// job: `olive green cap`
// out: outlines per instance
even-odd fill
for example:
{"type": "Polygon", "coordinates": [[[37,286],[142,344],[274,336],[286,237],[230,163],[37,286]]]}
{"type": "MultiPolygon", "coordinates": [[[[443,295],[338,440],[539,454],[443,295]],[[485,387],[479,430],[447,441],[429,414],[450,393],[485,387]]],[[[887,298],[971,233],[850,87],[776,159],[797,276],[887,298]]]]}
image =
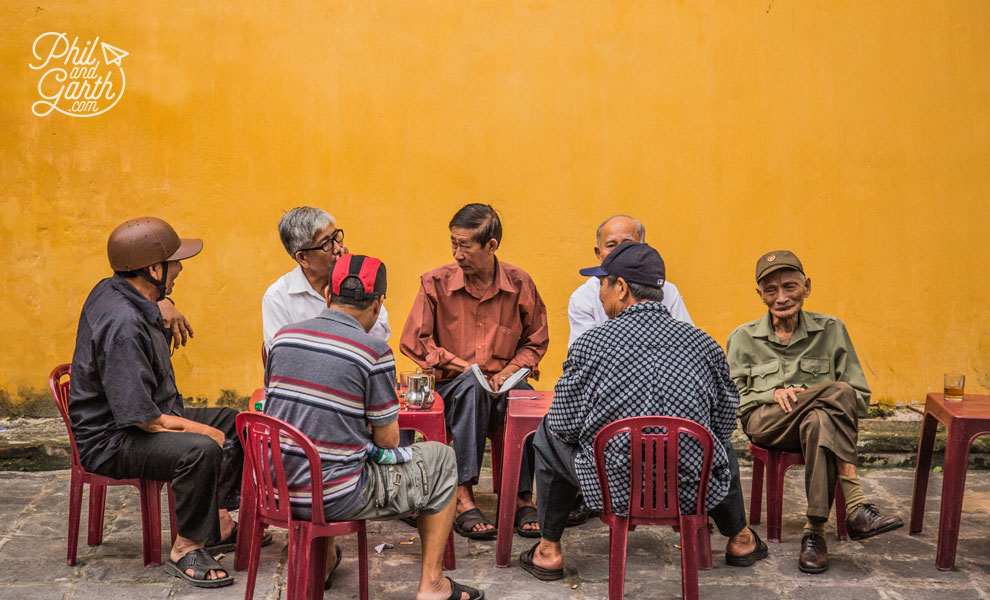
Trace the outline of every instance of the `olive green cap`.
{"type": "Polygon", "coordinates": [[[758,260],[756,267],[756,279],[757,283],[766,276],[775,271],[783,269],[793,269],[805,274],[801,262],[792,252],[785,250],[779,250],[766,253],[758,260]]]}

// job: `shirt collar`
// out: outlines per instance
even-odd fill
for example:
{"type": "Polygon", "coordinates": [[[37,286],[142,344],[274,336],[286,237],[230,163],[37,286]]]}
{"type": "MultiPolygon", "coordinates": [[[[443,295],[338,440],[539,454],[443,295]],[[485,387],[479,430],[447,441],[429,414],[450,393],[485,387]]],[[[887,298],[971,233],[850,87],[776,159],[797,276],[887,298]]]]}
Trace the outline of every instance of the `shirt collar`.
{"type": "Polygon", "coordinates": [[[317,318],[326,319],[350,327],[358,329],[362,332],[366,333],[363,326],[352,316],[342,311],[328,307],[323,310],[317,318]]]}
{"type": "MultiPolygon", "coordinates": [[[[511,281],[506,270],[501,264],[496,257],[495,259],[495,278],[498,289],[509,292],[515,292],[516,290],[511,281]]],[[[454,263],[454,270],[448,282],[448,290],[451,292],[465,287],[465,281],[463,272],[457,263],[454,263]]]]}
{"type": "MultiPolygon", "coordinates": [[[[825,328],[814,319],[810,317],[808,313],[802,310],[799,314],[798,324],[792,337],[790,343],[796,342],[807,338],[810,333],[821,331],[825,328]]],[[[772,324],[772,317],[769,310],[765,317],[758,323],[752,337],[764,338],[778,343],[782,343],[774,332],[772,324]]]]}
{"type": "Polygon", "coordinates": [[[304,294],[306,293],[322,297],[312,286],[304,273],[301,266],[297,264],[296,268],[291,271],[288,276],[287,289],[287,294],[304,294]]]}
{"type": "Polygon", "coordinates": [[[163,327],[163,323],[160,310],[157,303],[151,301],[137,290],[137,289],[121,276],[115,274],[111,279],[111,284],[113,288],[123,295],[145,318],[150,323],[163,327]]]}
{"type": "Polygon", "coordinates": [[[617,319],[632,315],[641,312],[658,312],[670,316],[666,308],[660,302],[652,301],[647,301],[645,302],[639,302],[628,307],[619,313],[615,318],[617,319]]]}

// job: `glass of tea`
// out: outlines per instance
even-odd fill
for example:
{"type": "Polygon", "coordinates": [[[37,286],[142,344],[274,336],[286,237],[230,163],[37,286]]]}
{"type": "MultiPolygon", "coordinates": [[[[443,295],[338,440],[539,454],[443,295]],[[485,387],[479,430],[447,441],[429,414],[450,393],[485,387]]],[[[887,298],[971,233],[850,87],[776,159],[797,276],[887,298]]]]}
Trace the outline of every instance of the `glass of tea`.
{"type": "Polygon", "coordinates": [[[959,401],[963,400],[964,394],[965,375],[958,373],[946,373],[944,376],[944,396],[945,400],[959,401]]]}

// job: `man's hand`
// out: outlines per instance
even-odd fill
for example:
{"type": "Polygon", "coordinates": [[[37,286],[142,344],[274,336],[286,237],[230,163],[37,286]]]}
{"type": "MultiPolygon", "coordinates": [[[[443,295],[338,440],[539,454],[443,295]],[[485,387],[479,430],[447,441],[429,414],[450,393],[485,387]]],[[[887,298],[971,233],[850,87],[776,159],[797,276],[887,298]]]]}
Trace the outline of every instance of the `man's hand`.
{"type": "Polygon", "coordinates": [[[506,380],[519,369],[519,367],[511,364],[505,367],[504,369],[497,373],[493,374],[489,380],[489,384],[493,391],[498,391],[506,380]]]}
{"type": "Polygon", "coordinates": [[[462,359],[456,357],[444,365],[442,365],[442,369],[453,372],[462,373],[470,367],[470,363],[462,359]]]}
{"type": "Polygon", "coordinates": [[[208,436],[216,442],[222,449],[226,439],[224,433],[217,429],[209,426],[205,426],[205,430],[200,432],[208,436]]]}
{"type": "Polygon", "coordinates": [[[163,320],[165,327],[171,330],[172,334],[172,340],[175,350],[181,345],[186,345],[187,339],[193,337],[193,331],[191,326],[187,319],[177,310],[172,302],[167,299],[162,299],[158,304],[163,320]]]}
{"type": "Polygon", "coordinates": [[[797,404],[798,400],[795,393],[804,391],[804,388],[796,387],[792,387],[790,388],[779,388],[774,391],[774,401],[780,406],[784,413],[790,413],[793,409],[791,403],[797,404]]]}

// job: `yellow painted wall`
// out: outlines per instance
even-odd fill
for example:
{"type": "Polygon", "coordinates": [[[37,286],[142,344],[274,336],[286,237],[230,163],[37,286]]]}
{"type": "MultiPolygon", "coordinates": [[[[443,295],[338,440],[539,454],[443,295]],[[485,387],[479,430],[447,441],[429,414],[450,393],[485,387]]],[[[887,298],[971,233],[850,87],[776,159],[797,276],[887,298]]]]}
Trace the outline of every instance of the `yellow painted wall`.
{"type": "Polygon", "coordinates": [[[568,294],[582,281],[575,270],[593,263],[594,227],[610,213],[628,212],[642,218],[697,324],[722,342],[735,326],[762,314],[752,279],[755,260],[763,251],[789,247],[802,258],[815,285],[808,309],[839,315],[848,325],[877,398],[900,403],[920,402],[949,369],[968,373],[967,391],[987,393],[990,386],[988,196],[990,143],[990,4],[981,0],[936,2],[763,1],[701,2],[483,1],[131,2],[7,0],[0,8],[0,313],[0,388],[15,400],[43,387],[50,367],[71,357],[79,308],[93,284],[106,275],[105,238],[118,222],[148,213],[166,218],[184,235],[205,238],[205,251],[187,264],[173,295],[196,329],[195,341],[174,356],[180,391],[214,399],[224,387],[246,394],[260,383],[260,297],[268,285],[293,265],[278,242],[275,226],[282,211],[301,204],[322,205],[337,217],[352,250],[380,256],[388,265],[394,348],[422,272],[450,260],[446,223],[457,208],[468,201],[492,202],[502,213],[505,231],[500,258],[529,270],[550,310],[551,343],[539,387],[551,387],[565,358],[568,294]],[[34,116],[39,72],[30,69],[32,41],[46,30],[102,40],[125,50],[126,92],[114,109],[96,117],[34,116]]]}

